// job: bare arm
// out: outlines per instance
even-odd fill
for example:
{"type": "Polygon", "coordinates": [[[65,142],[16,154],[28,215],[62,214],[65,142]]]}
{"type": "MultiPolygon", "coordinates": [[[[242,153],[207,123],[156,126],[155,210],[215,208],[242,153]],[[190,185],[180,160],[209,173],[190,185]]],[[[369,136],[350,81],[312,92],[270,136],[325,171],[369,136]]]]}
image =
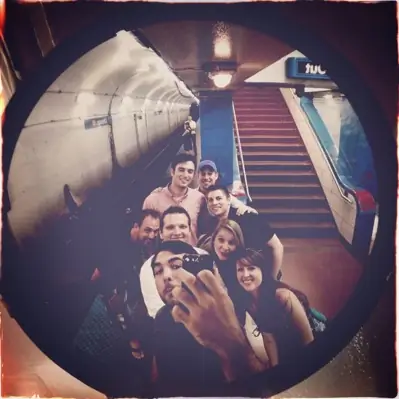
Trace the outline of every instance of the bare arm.
{"type": "Polygon", "coordinates": [[[265,349],[268,357],[269,358],[270,366],[273,367],[277,365],[278,363],[278,354],[277,345],[275,340],[272,334],[268,333],[263,333],[262,335],[265,349]]]}
{"type": "Polygon", "coordinates": [[[273,277],[276,278],[281,268],[283,259],[284,249],[283,245],[277,236],[274,234],[270,240],[268,241],[266,245],[271,248],[273,255],[273,264],[272,269],[273,277]]]}
{"type": "Polygon", "coordinates": [[[294,325],[297,329],[302,339],[303,344],[305,345],[313,341],[314,339],[313,333],[308,319],[304,308],[297,297],[297,296],[287,289],[281,288],[276,291],[276,298],[283,306],[285,310],[290,316],[294,325]]]}
{"type": "Polygon", "coordinates": [[[246,213],[253,213],[258,214],[258,211],[253,208],[246,205],[242,203],[239,199],[232,195],[231,196],[231,205],[232,207],[237,209],[237,215],[239,216],[246,213]]]}

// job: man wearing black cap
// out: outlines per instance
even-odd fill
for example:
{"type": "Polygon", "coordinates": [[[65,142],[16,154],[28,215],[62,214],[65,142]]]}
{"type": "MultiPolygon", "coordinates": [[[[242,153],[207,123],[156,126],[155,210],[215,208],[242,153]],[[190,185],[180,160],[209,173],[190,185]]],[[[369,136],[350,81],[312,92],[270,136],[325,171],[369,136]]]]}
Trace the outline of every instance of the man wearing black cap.
{"type": "Polygon", "coordinates": [[[256,357],[245,336],[236,316],[232,302],[217,276],[209,270],[200,270],[196,276],[187,270],[189,266],[184,259],[185,254],[197,254],[191,245],[178,241],[164,241],[153,257],[152,266],[158,292],[165,304],[158,312],[155,319],[154,356],[153,379],[157,386],[156,393],[160,396],[214,396],[227,391],[228,383],[252,373],[261,371],[265,368],[256,357]]]}

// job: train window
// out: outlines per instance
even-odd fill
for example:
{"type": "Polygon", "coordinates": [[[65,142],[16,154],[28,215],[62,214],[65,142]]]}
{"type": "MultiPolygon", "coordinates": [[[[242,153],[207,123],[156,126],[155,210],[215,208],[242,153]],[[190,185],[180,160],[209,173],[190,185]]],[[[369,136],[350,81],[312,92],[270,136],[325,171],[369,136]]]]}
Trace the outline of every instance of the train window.
{"type": "Polygon", "coordinates": [[[252,18],[238,17],[243,5],[213,5],[211,15],[207,5],[177,6],[135,4],[109,5],[109,15],[57,45],[34,75],[22,82],[8,106],[4,126],[4,173],[2,296],[11,314],[40,349],[68,372],[110,396],[270,396],[293,386],[321,368],[345,347],[366,320],[393,272],[393,180],[387,176],[396,172],[394,146],[390,124],[369,84],[360,72],[310,26],[303,28],[273,4],[254,4],[245,8],[252,18]]]}

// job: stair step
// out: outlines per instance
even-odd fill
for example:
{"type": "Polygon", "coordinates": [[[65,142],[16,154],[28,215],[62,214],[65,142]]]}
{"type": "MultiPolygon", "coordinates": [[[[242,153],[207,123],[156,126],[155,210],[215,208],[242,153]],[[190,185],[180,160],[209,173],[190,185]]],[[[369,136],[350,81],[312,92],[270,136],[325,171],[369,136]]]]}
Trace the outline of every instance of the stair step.
{"type": "Polygon", "coordinates": [[[286,157],[295,156],[308,156],[308,153],[303,151],[302,152],[296,151],[270,151],[266,150],[268,151],[244,151],[243,154],[244,156],[248,155],[249,157],[258,156],[268,157],[271,156],[288,156],[286,157]]]}
{"type": "Polygon", "coordinates": [[[256,176],[263,176],[261,177],[270,176],[281,176],[279,177],[286,176],[292,176],[294,172],[294,174],[300,176],[316,176],[315,172],[311,171],[294,171],[283,170],[279,171],[251,171],[250,173],[246,172],[247,176],[249,175],[256,176]]]}
{"type": "Polygon", "coordinates": [[[272,222],[271,225],[274,228],[303,228],[303,229],[311,227],[311,228],[324,229],[335,229],[336,227],[334,223],[324,222],[321,223],[317,222],[308,222],[310,223],[304,222],[294,222],[284,221],[282,222],[272,222]]]}
{"type": "Polygon", "coordinates": [[[250,102],[273,102],[281,104],[286,104],[284,100],[275,95],[260,96],[260,95],[256,96],[252,95],[247,95],[245,96],[233,96],[233,99],[234,105],[239,104],[250,102]]]}
{"type": "MultiPolygon", "coordinates": [[[[245,166],[267,166],[276,165],[289,167],[304,166],[311,166],[311,162],[309,161],[282,161],[278,160],[268,161],[263,160],[261,161],[245,161],[245,166]]],[[[241,164],[241,160],[238,160],[239,164],[241,164]]]]}
{"type": "Polygon", "coordinates": [[[264,121],[279,122],[287,122],[285,121],[293,122],[293,118],[290,114],[282,115],[265,115],[251,114],[245,115],[239,114],[241,115],[237,115],[238,124],[239,123],[244,119],[249,122],[251,121],[260,123],[264,121]]]}
{"type": "MultiPolygon", "coordinates": [[[[244,128],[239,130],[240,139],[244,139],[248,136],[257,140],[265,138],[266,140],[270,136],[275,139],[275,136],[279,136],[279,138],[283,138],[288,136],[292,138],[294,137],[301,138],[295,127],[294,129],[286,128],[279,129],[273,128],[244,128]]],[[[234,133],[236,136],[236,132],[234,129],[234,133]]]]}
{"type": "Polygon", "coordinates": [[[304,228],[299,229],[293,228],[275,228],[276,233],[279,238],[283,240],[286,239],[310,239],[319,240],[330,239],[339,240],[339,236],[338,232],[336,228],[326,229],[308,228],[304,229],[304,228]]]}
{"type": "Polygon", "coordinates": [[[271,151],[264,151],[256,153],[254,151],[250,152],[243,152],[245,166],[250,162],[260,161],[258,162],[267,161],[280,161],[284,162],[301,161],[308,161],[309,157],[306,152],[302,153],[296,153],[292,151],[291,152],[271,151]]]}
{"type": "Polygon", "coordinates": [[[262,182],[250,182],[248,183],[251,196],[266,195],[274,195],[278,196],[293,195],[306,195],[310,196],[315,195],[320,195],[324,197],[324,193],[320,185],[316,182],[297,182],[293,183],[285,182],[279,182],[273,181],[275,182],[260,183],[262,182]]]}
{"type": "MultiPolygon", "coordinates": [[[[264,182],[265,180],[270,183],[281,183],[286,185],[291,183],[293,184],[310,183],[319,184],[317,176],[314,174],[304,175],[297,175],[293,173],[283,176],[269,175],[271,176],[259,175],[251,175],[251,171],[246,171],[246,175],[248,183],[250,187],[254,184],[264,182]]],[[[255,191],[261,188],[259,187],[255,187],[255,191]]],[[[241,176],[243,179],[243,175],[241,172],[241,176]]]]}
{"type": "Polygon", "coordinates": [[[259,144],[270,143],[276,143],[280,144],[285,143],[302,143],[301,137],[299,135],[287,134],[281,135],[273,134],[269,134],[266,136],[254,135],[250,134],[240,135],[240,140],[243,146],[249,144],[247,145],[253,144],[255,146],[259,144]]]}
{"type": "Polygon", "coordinates": [[[240,135],[250,134],[254,133],[257,134],[261,133],[266,135],[271,131],[293,131],[297,132],[297,126],[294,124],[283,124],[279,122],[271,122],[273,123],[265,124],[253,125],[249,124],[247,125],[238,125],[240,135]]]}
{"type": "Polygon", "coordinates": [[[286,107],[286,105],[285,101],[278,99],[261,99],[255,98],[257,99],[251,98],[252,99],[247,98],[249,99],[237,99],[233,100],[234,102],[234,107],[250,107],[252,108],[253,106],[260,107],[260,106],[265,107],[275,108],[282,107],[280,108],[286,107]]]}
{"type": "MultiPolygon", "coordinates": [[[[316,174],[302,175],[291,173],[284,176],[280,176],[272,175],[268,176],[262,175],[251,175],[251,171],[246,171],[246,175],[249,187],[255,183],[262,182],[266,180],[271,183],[276,182],[276,183],[280,182],[285,184],[296,183],[294,184],[308,183],[312,183],[319,184],[318,179],[316,174]]],[[[243,175],[241,172],[241,176],[243,179],[243,175]]]]}
{"type": "Polygon", "coordinates": [[[320,185],[316,183],[306,183],[308,182],[300,183],[295,183],[275,182],[260,182],[256,183],[251,183],[249,186],[250,192],[252,188],[272,188],[276,187],[293,188],[298,188],[298,189],[307,187],[308,188],[320,188],[320,185]]]}
{"type": "MultiPolygon", "coordinates": [[[[245,147],[254,147],[258,148],[261,144],[262,147],[270,148],[271,149],[275,147],[281,147],[287,149],[295,148],[296,149],[301,148],[305,148],[304,144],[303,143],[299,143],[293,142],[294,143],[288,142],[277,143],[273,142],[259,143],[247,142],[246,144],[245,142],[245,147]]],[[[274,137],[278,139],[278,136],[274,137]]],[[[257,138],[259,138],[258,135],[257,138]]],[[[270,138],[269,135],[268,138],[270,138]]]]}
{"type": "Polygon", "coordinates": [[[315,214],[323,214],[331,215],[330,210],[326,207],[324,208],[258,208],[257,211],[262,214],[315,214]]]}
{"type": "MultiPolygon", "coordinates": [[[[295,152],[299,151],[302,152],[306,152],[306,147],[301,143],[265,143],[261,142],[257,143],[247,142],[245,143],[241,143],[241,147],[244,153],[248,152],[252,152],[256,153],[260,150],[265,150],[271,152],[281,151],[290,152],[295,152]]],[[[235,146],[239,149],[238,145],[235,146]]]]}
{"type": "Polygon", "coordinates": [[[304,223],[334,223],[333,217],[327,208],[325,212],[314,213],[308,212],[308,209],[304,208],[303,211],[300,208],[295,210],[297,212],[284,212],[285,208],[281,213],[280,211],[269,213],[262,211],[262,209],[257,208],[260,215],[264,215],[267,219],[269,223],[274,222],[281,222],[304,223]]]}
{"type": "Polygon", "coordinates": [[[282,195],[266,194],[262,194],[260,195],[251,195],[253,201],[258,200],[268,200],[272,199],[285,200],[294,200],[298,201],[317,200],[321,200],[325,201],[325,199],[324,195],[293,195],[282,195]]]}
{"type": "Polygon", "coordinates": [[[318,208],[327,206],[327,202],[324,197],[320,195],[316,196],[309,195],[302,197],[298,198],[298,196],[290,195],[260,195],[251,194],[251,200],[252,198],[251,206],[256,209],[271,208],[307,208],[313,207],[318,208]]]}
{"type": "Polygon", "coordinates": [[[236,115],[244,111],[251,111],[252,115],[254,113],[258,113],[259,111],[264,112],[284,112],[289,113],[289,110],[284,107],[280,106],[280,107],[263,106],[259,106],[259,105],[255,107],[254,106],[248,107],[246,105],[244,106],[235,107],[235,111],[236,115]]]}
{"type": "MultiPolygon", "coordinates": [[[[273,170],[246,170],[246,175],[249,186],[253,183],[259,182],[263,182],[266,180],[269,182],[282,182],[291,183],[312,182],[319,183],[317,175],[312,171],[308,171],[304,170],[298,171],[293,170],[289,171],[273,170]],[[279,172],[288,172],[282,175],[276,174],[279,172]],[[304,173],[297,173],[302,172],[304,173]]],[[[241,176],[243,179],[243,174],[241,171],[241,176]]]]}
{"type": "Polygon", "coordinates": [[[275,230],[276,234],[280,239],[289,238],[294,238],[304,239],[306,238],[323,239],[330,238],[328,239],[336,238],[340,238],[336,227],[334,223],[329,223],[321,224],[299,223],[281,224],[278,222],[271,222],[270,225],[275,230]]]}
{"type": "MultiPolygon", "coordinates": [[[[294,127],[287,126],[275,127],[250,127],[244,126],[239,128],[240,133],[243,131],[259,131],[263,132],[263,131],[267,132],[271,131],[278,132],[282,132],[286,131],[293,132],[297,132],[297,129],[295,124],[294,123],[294,127]]],[[[234,126],[234,131],[236,131],[236,129],[234,126]]]]}
{"type": "Polygon", "coordinates": [[[285,239],[281,241],[285,248],[296,249],[303,249],[305,248],[309,250],[313,250],[315,246],[322,244],[323,248],[328,248],[342,250],[342,245],[340,241],[335,239],[326,239],[322,240],[316,239],[312,240],[306,239],[307,240],[293,239],[285,239]]]}
{"type": "Polygon", "coordinates": [[[254,112],[253,108],[241,108],[239,109],[235,108],[235,110],[237,117],[246,116],[246,115],[255,116],[263,116],[261,117],[268,116],[288,116],[292,118],[292,116],[289,111],[287,107],[287,109],[282,108],[276,109],[267,110],[269,109],[261,109],[256,111],[258,112],[254,112]]]}
{"type": "Polygon", "coordinates": [[[245,167],[247,175],[249,175],[255,171],[263,171],[261,172],[284,170],[289,171],[293,173],[297,171],[313,171],[313,167],[311,163],[302,161],[303,162],[295,161],[277,161],[249,161],[245,162],[245,167]]]}
{"type": "Polygon", "coordinates": [[[249,121],[242,117],[243,118],[238,118],[238,125],[240,129],[242,124],[245,127],[249,125],[254,125],[254,126],[266,124],[266,125],[270,124],[279,123],[283,125],[290,125],[295,124],[293,120],[279,121],[272,121],[268,119],[263,121],[256,121],[258,120],[253,121],[249,121]]]}

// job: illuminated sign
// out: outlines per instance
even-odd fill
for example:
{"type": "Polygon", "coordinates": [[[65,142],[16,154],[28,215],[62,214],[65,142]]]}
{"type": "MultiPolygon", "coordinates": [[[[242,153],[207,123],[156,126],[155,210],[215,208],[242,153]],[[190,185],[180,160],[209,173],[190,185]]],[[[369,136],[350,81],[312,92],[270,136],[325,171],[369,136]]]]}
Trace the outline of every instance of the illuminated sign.
{"type": "Polygon", "coordinates": [[[327,73],[327,70],[319,63],[313,62],[307,58],[301,58],[291,57],[286,60],[286,74],[287,78],[298,79],[326,80],[331,80],[327,73]]]}

